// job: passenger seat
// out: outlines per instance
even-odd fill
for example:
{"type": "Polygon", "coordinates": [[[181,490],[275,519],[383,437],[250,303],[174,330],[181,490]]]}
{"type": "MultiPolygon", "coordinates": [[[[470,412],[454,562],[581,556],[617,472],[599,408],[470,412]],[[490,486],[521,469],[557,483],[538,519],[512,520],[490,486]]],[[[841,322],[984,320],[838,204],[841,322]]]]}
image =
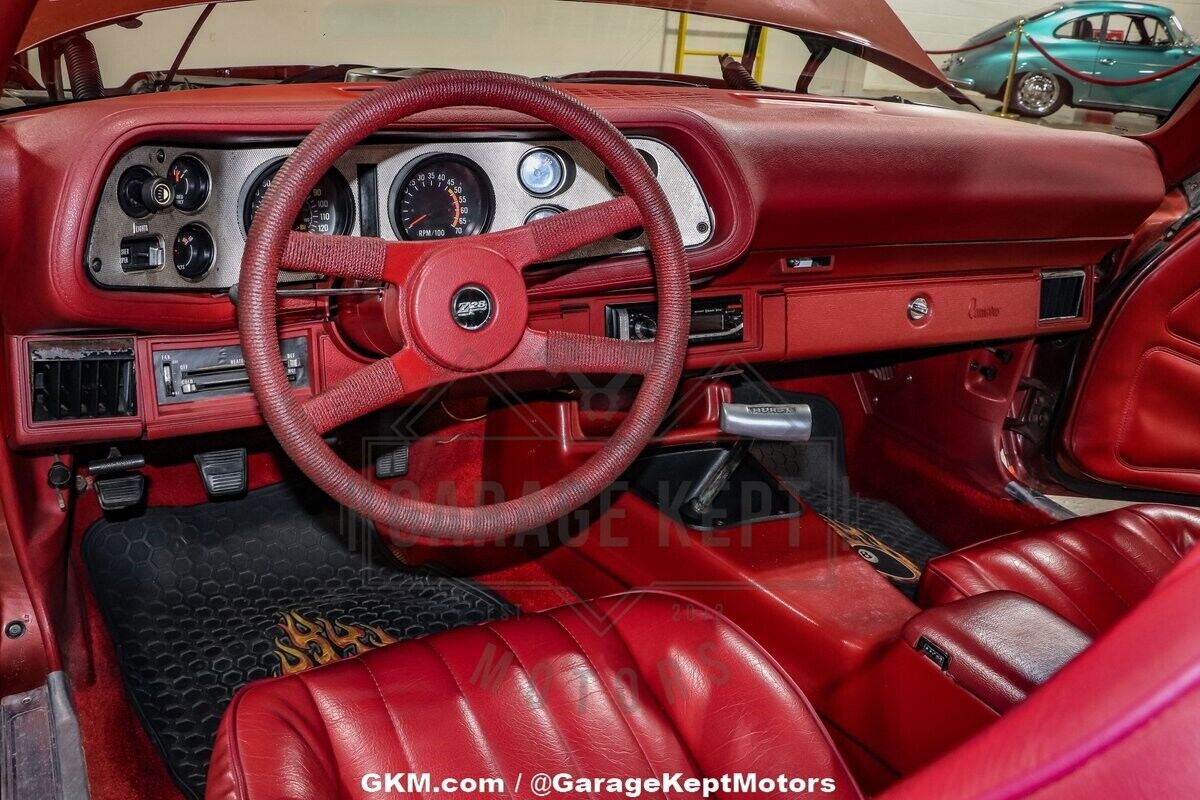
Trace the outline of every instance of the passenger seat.
{"type": "Polygon", "coordinates": [[[1200,535],[1200,509],[1161,505],[1139,505],[1001,536],[930,560],[922,577],[918,596],[920,604],[929,608],[997,589],[1020,593],[1055,611],[1093,637],[1110,628],[1153,589],[1160,579],[1193,547],[1200,535]]]}

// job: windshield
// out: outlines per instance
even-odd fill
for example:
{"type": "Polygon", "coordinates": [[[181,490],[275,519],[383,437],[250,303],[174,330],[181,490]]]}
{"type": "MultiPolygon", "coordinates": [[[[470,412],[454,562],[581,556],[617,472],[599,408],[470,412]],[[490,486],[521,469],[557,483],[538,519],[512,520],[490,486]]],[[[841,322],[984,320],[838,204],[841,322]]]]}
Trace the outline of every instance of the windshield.
{"type": "MultiPolygon", "coordinates": [[[[769,90],[912,103],[1007,115],[1028,123],[1127,134],[1147,133],[1166,119],[1200,78],[1200,59],[1167,47],[1148,49],[1131,46],[1130,31],[1153,30],[1160,18],[1133,10],[1120,14],[1101,11],[1080,20],[1078,37],[1055,35],[1065,19],[1062,3],[1025,16],[1024,37],[1013,64],[1015,19],[1000,21],[968,0],[946,0],[963,13],[932,19],[917,0],[893,0],[894,11],[935,58],[947,83],[941,89],[920,87],[906,78],[913,74],[865,49],[856,40],[773,29],[715,17],[612,2],[570,2],[559,0],[248,0],[156,10],[41,45],[21,55],[0,98],[0,107],[14,108],[119,95],[263,83],[402,80],[430,69],[488,69],[550,80],[683,85],[712,89],[747,88],[746,75],[769,90]],[[1107,43],[1103,63],[1080,55],[1079,37],[1107,43]],[[742,74],[718,61],[721,54],[730,54],[746,68],[742,74]],[[95,65],[80,75],[79,63],[95,65]]],[[[1180,18],[1172,15],[1166,23],[1175,45],[1193,46],[1180,18]]]]}
{"type": "Polygon", "coordinates": [[[1169,26],[1171,30],[1172,38],[1176,43],[1185,44],[1192,44],[1194,41],[1191,36],[1184,28],[1182,23],[1177,16],[1173,15],[1169,18],[1169,26]]]}
{"type": "MultiPolygon", "coordinates": [[[[87,32],[106,94],[185,89],[266,81],[357,80],[399,78],[425,68],[490,69],[536,77],[583,79],[585,73],[607,73],[605,80],[633,79],[611,73],[639,73],[639,80],[687,81],[706,86],[726,86],[718,55],[744,56],[753,76],[766,86],[793,92],[814,51],[814,39],[803,40],[795,34],[717,18],[612,4],[532,0],[481,3],[477,0],[258,0],[214,5],[180,60],[184,43],[205,12],[203,5],[162,10],[87,32]]],[[[923,89],[856,56],[857,45],[835,44],[846,49],[835,57],[819,59],[803,88],[811,92],[855,96],[902,97],[912,101],[952,104],[941,91],[923,89]]],[[[61,100],[77,99],[63,64],[35,50],[23,57],[33,85],[9,92],[29,104],[51,101],[45,78],[63,87],[61,100]]]]}

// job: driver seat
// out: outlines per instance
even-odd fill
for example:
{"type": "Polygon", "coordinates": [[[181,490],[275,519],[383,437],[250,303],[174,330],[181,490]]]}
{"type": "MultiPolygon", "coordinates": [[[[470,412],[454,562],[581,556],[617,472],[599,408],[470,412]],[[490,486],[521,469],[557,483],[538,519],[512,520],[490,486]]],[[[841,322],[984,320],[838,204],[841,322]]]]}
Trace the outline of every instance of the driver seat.
{"type": "MultiPolygon", "coordinates": [[[[534,798],[530,783],[536,773],[567,773],[582,778],[681,775],[695,778],[740,773],[815,779],[818,783],[754,796],[856,798],[862,797],[806,698],[769,655],[735,625],[717,613],[672,595],[641,591],[404,642],[311,671],[250,684],[235,696],[224,716],[210,763],[206,796],[210,800],[280,800],[284,798],[356,798],[387,796],[372,780],[387,773],[428,773],[435,787],[442,779],[503,778],[506,790],[481,796],[534,798]]],[[[597,791],[552,791],[549,796],[616,797],[603,788],[597,791]]],[[[679,796],[677,789],[646,796],[679,796]]]]}

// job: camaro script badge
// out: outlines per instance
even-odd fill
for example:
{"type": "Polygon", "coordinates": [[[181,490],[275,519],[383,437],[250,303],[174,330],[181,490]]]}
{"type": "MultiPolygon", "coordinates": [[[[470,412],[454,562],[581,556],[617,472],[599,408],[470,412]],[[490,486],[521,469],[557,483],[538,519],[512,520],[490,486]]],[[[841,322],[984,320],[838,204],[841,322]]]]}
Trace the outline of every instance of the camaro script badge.
{"type": "Polygon", "coordinates": [[[455,322],[462,328],[469,331],[479,330],[490,322],[494,308],[494,303],[490,295],[481,286],[469,285],[461,288],[454,294],[451,304],[451,312],[455,322]]]}

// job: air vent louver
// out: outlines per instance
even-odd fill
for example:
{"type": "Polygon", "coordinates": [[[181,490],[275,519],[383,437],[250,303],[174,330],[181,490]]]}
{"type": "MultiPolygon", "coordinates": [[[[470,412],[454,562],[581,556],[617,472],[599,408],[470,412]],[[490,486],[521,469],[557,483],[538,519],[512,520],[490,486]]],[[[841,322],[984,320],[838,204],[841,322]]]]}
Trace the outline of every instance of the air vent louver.
{"type": "Polygon", "coordinates": [[[43,341],[30,344],[32,418],[35,423],[70,420],[128,417],[137,414],[133,344],[131,339],[75,340],[43,341]]]}
{"type": "Polygon", "coordinates": [[[1086,275],[1085,270],[1062,270],[1064,271],[1043,272],[1040,293],[1040,308],[1039,321],[1044,322],[1080,318],[1083,314],[1083,303],[1086,275]]]}

